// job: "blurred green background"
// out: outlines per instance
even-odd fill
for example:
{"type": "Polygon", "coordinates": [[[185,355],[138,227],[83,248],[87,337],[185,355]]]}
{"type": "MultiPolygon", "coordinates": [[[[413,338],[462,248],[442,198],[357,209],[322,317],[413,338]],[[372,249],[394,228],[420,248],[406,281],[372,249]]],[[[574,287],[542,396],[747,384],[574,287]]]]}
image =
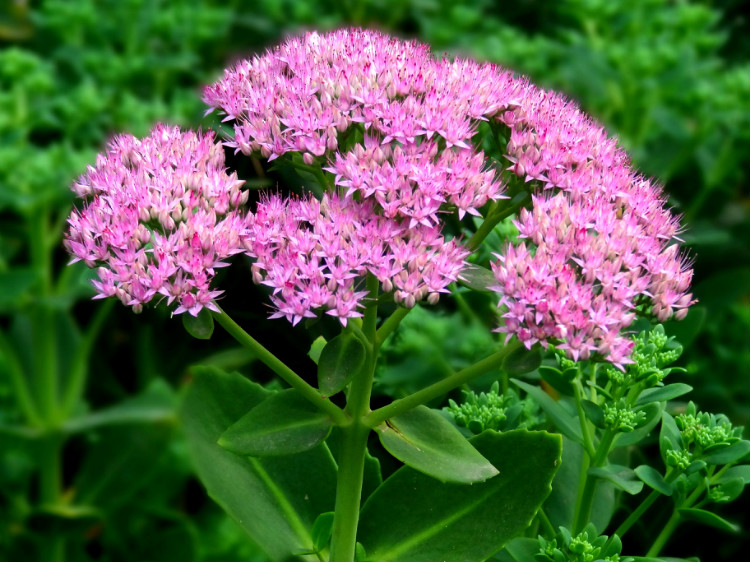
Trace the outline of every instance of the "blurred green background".
{"type": "MultiPolygon", "coordinates": [[[[193,127],[205,126],[200,87],[216,79],[227,64],[261,51],[293,32],[353,25],[373,27],[430,43],[435,52],[493,61],[530,76],[535,83],[566,93],[617,135],[642,173],[660,179],[687,228],[683,237],[695,262],[695,293],[700,302],[684,322],[671,327],[687,350],[680,361],[690,372],[683,378],[696,389],[690,397],[705,410],[726,413],[738,426],[750,423],[750,23],[743,15],[750,6],[741,0],[702,1],[517,0],[513,2],[426,0],[273,0],[239,1],[174,0],[0,0],[0,560],[151,561],[265,560],[234,524],[208,499],[193,474],[175,412],[192,363],[199,360],[268,377],[218,332],[210,343],[193,341],[163,310],[149,310],[137,317],[123,307],[90,300],[89,272],[82,266],[69,267],[60,242],[72,201],[68,186],[91,163],[109,136],[122,131],[144,136],[157,120],[193,127]],[[19,395],[19,378],[26,378],[28,396],[19,395]]],[[[748,551],[748,536],[702,535],[697,541],[686,526],[673,555],[701,554],[708,560],[748,551]]],[[[308,340],[279,320],[259,327],[258,338],[304,372],[308,340]]],[[[250,325],[268,312],[242,265],[225,274],[219,283],[246,312],[237,318],[250,325]]],[[[725,516],[750,528],[747,496],[728,507],[725,516]]],[[[446,361],[459,361],[474,351],[448,345],[446,361]]]]}

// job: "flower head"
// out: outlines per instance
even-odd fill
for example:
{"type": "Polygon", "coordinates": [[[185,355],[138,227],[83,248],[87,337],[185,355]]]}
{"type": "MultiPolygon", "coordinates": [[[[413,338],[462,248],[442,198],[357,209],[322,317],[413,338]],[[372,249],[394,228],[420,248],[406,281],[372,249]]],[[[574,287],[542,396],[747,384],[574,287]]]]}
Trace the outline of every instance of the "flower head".
{"type": "Polygon", "coordinates": [[[247,193],[239,190],[243,182],[225,170],[223,149],[213,141],[213,133],[180,132],[179,128],[157,125],[148,137],[141,140],[129,135],[118,136],[110,142],[108,148],[73,186],[73,190],[84,202],[82,208],[73,210],[68,220],[69,228],[64,243],[74,262],[82,260],[90,267],[97,267],[99,279],[93,282],[98,294],[95,298],[115,296],[138,312],[145,303],[160,295],[176,305],[175,313],[188,312],[194,316],[204,307],[215,309],[212,300],[221,293],[211,289],[210,284],[217,268],[227,265],[225,258],[243,251],[241,235],[244,222],[236,208],[247,201],[247,193]]]}

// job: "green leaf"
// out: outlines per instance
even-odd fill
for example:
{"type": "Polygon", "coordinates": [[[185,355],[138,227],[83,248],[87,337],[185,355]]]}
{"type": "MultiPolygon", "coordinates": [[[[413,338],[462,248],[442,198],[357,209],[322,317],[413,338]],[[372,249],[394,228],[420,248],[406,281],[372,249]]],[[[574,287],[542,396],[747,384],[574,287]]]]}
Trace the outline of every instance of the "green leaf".
{"type": "Polygon", "coordinates": [[[218,444],[224,448],[237,454],[257,457],[294,454],[309,450],[322,442],[328,434],[332,425],[331,419],[293,389],[287,389],[271,395],[232,425],[219,437],[218,444]]]}
{"type": "Polygon", "coordinates": [[[513,383],[523,389],[537,401],[555,426],[560,432],[573,441],[582,445],[583,439],[581,429],[576,416],[572,415],[567,411],[556,401],[540,388],[516,379],[511,379],[513,383]]]}
{"type": "Polygon", "coordinates": [[[456,427],[435,410],[422,405],[387,421],[375,428],[385,449],[407,465],[442,482],[450,482],[468,484],[484,481],[498,474],[497,469],[469,443],[456,427]]]}
{"type": "Polygon", "coordinates": [[[685,519],[693,521],[732,533],[738,533],[742,528],[738,525],[734,524],[711,512],[705,510],[694,508],[680,508],[678,511],[679,515],[685,519]]]}
{"type": "Polygon", "coordinates": [[[331,538],[334,518],[334,512],[326,512],[319,515],[314,522],[312,529],[312,533],[313,547],[315,551],[319,552],[326,548],[331,538]]]}
{"type": "Polygon", "coordinates": [[[553,388],[564,395],[573,396],[574,392],[574,388],[570,380],[568,380],[558,368],[542,365],[538,369],[539,373],[543,380],[549,384],[553,388]]]}
{"type": "Polygon", "coordinates": [[[210,339],[213,333],[214,327],[214,321],[211,311],[206,308],[202,308],[199,312],[197,316],[193,316],[187,313],[182,314],[182,322],[184,327],[189,334],[197,339],[206,340],[210,339]]]}
{"type": "Polygon", "coordinates": [[[739,466],[733,466],[726,470],[722,475],[716,482],[719,483],[736,478],[741,478],[745,484],[750,484],[750,465],[741,465],[739,466]]]}
{"type": "MultiPolygon", "coordinates": [[[[228,374],[216,368],[193,368],[196,377],[186,394],[181,413],[189,447],[199,476],[209,494],[265,551],[272,560],[286,561],[294,552],[312,549],[313,543],[310,531],[317,515],[334,509],[336,471],[334,461],[326,447],[322,445],[304,453],[278,457],[251,458],[239,456],[219,446],[216,441],[226,428],[268,397],[269,392],[236,373],[228,374]]],[[[306,560],[317,561],[317,557],[307,557],[306,560]]]]}
{"type": "Polygon", "coordinates": [[[538,346],[529,350],[522,346],[513,350],[505,359],[502,366],[503,370],[510,375],[515,376],[519,376],[534,371],[541,365],[542,355],[541,351],[538,346]]]}
{"type": "Polygon", "coordinates": [[[89,430],[93,428],[108,425],[128,424],[139,423],[143,424],[159,422],[175,422],[177,418],[177,402],[174,392],[166,382],[160,379],[155,379],[145,390],[142,394],[122,401],[114,406],[68,420],[63,426],[63,430],[67,433],[74,433],[89,430]]]}
{"type": "Polygon", "coordinates": [[[662,459],[666,465],[666,454],[668,451],[675,450],[680,451],[683,447],[683,443],[681,435],[672,416],[667,412],[663,412],[662,419],[661,429],[659,437],[659,442],[662,459]]]}
{"type": "Polygon", "coordinates": [[[745,487],[745,483],[741,477],[737,477],[729,479],[722,478],[721,487],[721,493],[722,497],[720,501],[722,503],[727,503],[735,500],[741,495],[745,487]]]}
{"type": "Polygon", "coordinates": [[[668,401],[691,392],[693,388],[687,384],[681,383],[676,383],[665,386],[647,389],[642,392],[638,398],[636,405],[639,406],[654,402],[668,401]]]}
{"type": "Polygon", "coordinates": [[[459,278],[459,282],[468,287],[476,291],[487,292],[492,290],[489,288],[498,284],[497,280],[491,270],[475,264],[467,264],[462,270],[459,278]]]}
{"type": "Polygon", "coordinates": [[[356,336],[350,332],[344,331],[326,344],[321,353],[318,363],[318,385],[322,396],[332,396],[344,389],[354,376],[360,372],[365,363],[366,353],[364,346],[356,336]]]}
{"type": "Polygon", "coordinates": [[[511,560],[515,562],[529,562],[534,560],[534,557],[540,550],[539,540],[525,537],[518,537],[506,544],[503,552],[508,554],[511,560]]]}
{"type": "Polygon", "coordinates": [[[582,407],[588,419],[597,427],[602,429],[606,428],[604,417],[604,413],[601,406],[589,400],[582,400],[582,407]]]}
{"type": "Polygon", "coordinates": [[[322,336],[318,336],[311,345],[308,355],[313,361],[317,365],[319,362],[320,357],[323,350],[327,343],[326,339],[322,336]]]}
{"type": "Polygon", "coordinates": [[[723,465],[733,463],[738,461],[750,453],[750,441],[746,440],[742,440],[714,451],[703,456],[702,458],[706,463],[714,465],[723,465]]]}
{"type": "Polygon", "coordinates": [[[517,430],[500,434],[490,430],[472,439],[471,443],[499,469],[500,475],[485,482],[467,486],[439,482],[409,467],[403,467],[392,475],[367,501],[362,510],[358,538],[365,545],[370,560],[381,562],[463,562],[469,560],[485,560],[527,527],[550,491],[550,483],[560,462],[561,441],[559,436],[546,433],[517,430]]]}
{"type": "Polygon", "coordinates": [[[646,413],[646,418],[644,422],[632,432],[626,433],[618,433],[613,444],[613,448],[633,445],[648,436],[662,418],[662,414],[664,407],[664,403],[658,402],[649,404],[637,409],[646,413]]]}
{"type": "Polygon", "coordinates": [[[635,472],[626,466],[614,465],[609,465],[605,467],[593,467],[588,469],[588,474],[610,482],[618,488],[632,495],[638,494],[643,488],[643,482],[635,480],[635,472]]]}
{"type": "Polygon", "coordinates": [[[673,485],[667,483],[662,475],[654,468],[648,465],[641,465],[634,470],[635,474],[647,485],[653,489],[658,491],[666,496],[671,496],[674,491],[673,485]]]}

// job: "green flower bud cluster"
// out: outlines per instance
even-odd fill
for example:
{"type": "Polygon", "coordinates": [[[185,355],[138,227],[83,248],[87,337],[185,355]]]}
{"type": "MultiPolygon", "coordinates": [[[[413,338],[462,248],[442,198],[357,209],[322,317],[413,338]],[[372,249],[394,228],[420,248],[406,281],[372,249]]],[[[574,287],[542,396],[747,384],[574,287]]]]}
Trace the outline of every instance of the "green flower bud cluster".
{"type": "Polygon", "coordinates": [[[640,332],[635,338],[635,346],[631,354],[632,364],[627,365],[624,373],[612,366],[606,367],[606,374],[612,383],[619,386],[629,385],[633,383],[645,383],[645,388],[656,386],[670,373],[678,370],[685,371],[680,367],[664,368],[669,364],[675,361],[682,354],[682,346],[666,335],[663,325],[659,324],[649,331],[640,332]]]}
{"type": "Polygon", "coordinates": [[[642,410],[637,411],[627,406],[622,399],[616,403],[605,403],[603,407],[604,415],[604,421],[607,427],[613,430],[627,433],[631,432],[643,422],[646,420],[646,413],[642,410]]]}
{"type": "Polygon", "coordinates": [[[692,400],[688,405],[685,412],[675,417],[675,422],[680,432],[686,448],[692,448],[694,454],[705,453],[730,445],[740,440],[742,436],[742,427],[733,428],[729,419],[723,414],[712,414],[698,411],[692,400]]]}
{"type": "Polygon", "coordinates": [[[522,401],[513,390],[508,390],[506,394],[500,394],[499,383],[495,380],[488,393],[482,392],[477,394],[472,391],[464,391],[464,401],[459,405],[453,400],[449,399],[449,405],[445,410],[454,418],[456,425],[469,429],[474,435],[489,429],[496,430],[507,430],[538,425],[541,420],[538,405],[529,398],[522,401]]]}
{"type": "Polygon", "coordinates": [[[535,561],[540,562],[631,562],[633,557],[620,557],[622,545],[616,534],[610,542],[605,534],[598,537],[593,524],[589,524],[583,531],[576,536],[572,536],[569,530],[564,527],[560,527],[560,533],[550,542],[539,536],[540,552],[535,555],[535,561]]]}

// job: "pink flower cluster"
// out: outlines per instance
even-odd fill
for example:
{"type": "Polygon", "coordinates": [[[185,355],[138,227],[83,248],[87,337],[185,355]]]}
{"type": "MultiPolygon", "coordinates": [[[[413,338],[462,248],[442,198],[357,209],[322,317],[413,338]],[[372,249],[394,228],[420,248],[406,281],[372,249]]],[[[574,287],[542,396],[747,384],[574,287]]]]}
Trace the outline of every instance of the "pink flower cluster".
{"type": "Polygon", "coordinates": [[[636,306],[643,306],[662,322],[673,316],[681,320],[694,300],[689,292],[692,271],[676,245],[679,221],[667,208],[659,187],[633,171],[622,149],[575,106],[557,94],[531,89],[522,104],[498,118],[512,129],[507,149],[512,172],[538,186],[531,211],[522,210],[516,224],[525,243],[509,248],[493,267],[501,296],[500,303],[506,310],[501,331],[516,335],[526,344],[557,342],[572,359],[587,358],[595,351],[620,367],[627,362],[634,343],[622,333],[634,319],[636,306]]]}
{"type": "Polygon", "coordinates": [[[243,251],[253,259],[253,280],[272,288],[273,317],[285,317],[294,323],[323,311],[344,323],[359,315],[365,297],[363,277],[373,274],[398,303],[410,307],[423,298],[433,303],[459,275],[469,252],[441,231],[445,213],[480,215],[480,207],[503,198],[506,180],[514,174],[525,181],[533,195],[530,209],[521,210],[516,222],[521,242],[507,247],[492,265],[504,321],[499,330],[518,337],[526,346],[555,344],[575,360],[597,353],[621,368],[627,361],[633,344],[624,334],[639,309],[661,320],[684,317],[692,300],[689,290],[692,273],[675,242],[680,227],[656,185],[637,174],[616,142],[574,104],[490,64],[433,58],[427,46],[394,39],[377,32],[346,29],[324,34],[310,33],[290,40],[260,56],[239,63],[204,91],[204,101],[234,123],[234,138],[225,144],[247,154],[257,153],[270,160],[285,157],[331,175],[322,199],[262,195],[255,211],[241,215],[238,209],[248,198],[235,174],[226,174],[222,150],[211,137],[159,126],[143,142],[127,136],[117,138],[73,188],[88,203],[71,215],[67,247],[74,257],[100,269],[96,287],[101,296],[115,295],[137,309],[158,294],[193,314],[212,304],[211,278],[227,257],[243,251]],[[475,135],[482,120],[507,128],[509,137],[504,153],[511,166],[501,171],[476,145],[475,135]]]}
{"type": "Polygon", "coordinates": [[[419,225],[408,229],[397,222],[374,212],[373,201],[367,200],[361,202],[335,195],[324,195],[322,202],[312,197],[305,199],[283,199],[277,195],[270,195],[260,202],[255,213],[248,217],[247,253],[256,260],[252,267],[254,281],[274,288],[271,300],[277,310],[271,317],[285,317],[295,324],[304,317],[314,317],[320,308],[346,325],[348,318],[361,316],[357,309],[368,292],[358,290],[357,282],[369,272],[377,278],[385,291],[393,291],[395,301],[408,307],[425,298],[434,303],[449,283],[456,281],[468,252],[452,241],[446,242],[435,227],[419,225]]]}
{"type": "Polygon", "coordinates": [[[90,167],[72,188],[86,202],[80,210],[74,209],[68,220],[69,228],[64,243],[75,261],[83,260],[89,267],[97,267],[99,280],[93,282],[99,298],[115,296],[138,311],[156,296],[164,297],[169,304],[176,302],[175,313],[188,312],[196,316],[202,307],[216,309],[212,301],[222,291],[211,290],[210,283],[216,268],[228,265],[223,259],[243,251],[241,236],[244,228],[244,218],[236,209],[247,202],[247,193],[239,190],[244,182],[226,173],[223,148],[214,142],[212,133],[203,134],[157,125],[146,139],[140,140],[128,135],[117,136],[110,142],[107,152],[98,156],[95,167],[90,167]]]}
{"type": "Polygon", "coordinates": [[[468,61],[434,60],[425,44],[399,41],[379,33],[360,30],[342,30],[324,35],[309,33],[226,71],[223,79],[205,89],[204,101],[234,121],[235,138],[227,144],[246,154],[257,152],[271,160],[288,153],[301,153],[304,162],[331,173],[340,195],[324,200],[324,216],[313,220],[310,201],[267,199],[257,212],[265,216],[268,205],[310,217],[301,227],[297,217],[289,217],[280,231],[266,218],[255,217],[249,236],[250,255],[256,258],[255,281],[274,287],[273,301],[278,313],[295,322],[321,308],[342,319],[356,315],[365,292],[357,289],[365,271],[376,275],[385,291],[394,291],[395,301],[410,307],[423,298],[433,302],[457,276],[468,253],[440,234],[440,214],[450,212],[478,215],[480,206],[502,197],[504,186],[495,168],[487,165],[485,155],[471,146],[478,122],[504,110],[523,86],[493,67],[468,61]],[[294,259],[287,258],[288,236],[315,239],[337,229],[334,219],[357,223],[358,230],[339,235],[342,252],[348,252],[343,277],[337,279],[331,267],[342,268],[326,248],[312,247],[304,253],[306,268],[312,255],[317,275],[300,268],[298,249],[293,248],[294,259]]]}

